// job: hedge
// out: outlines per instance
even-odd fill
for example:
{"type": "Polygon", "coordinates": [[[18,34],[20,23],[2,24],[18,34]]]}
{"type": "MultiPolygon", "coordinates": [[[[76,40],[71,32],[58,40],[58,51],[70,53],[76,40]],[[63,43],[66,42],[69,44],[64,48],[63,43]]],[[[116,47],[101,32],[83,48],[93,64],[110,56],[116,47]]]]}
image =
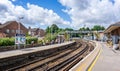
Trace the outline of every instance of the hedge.
{"type": "MultiPolygon", "coordinates": [[[[0,38],[0,46],[8,46],[15,45],[15,38],[0,38]]],[[[26,44],[31,44],[31,43],[33,40],[35,44],[36,43],[38,42],[38,38],[32,37],[26,37],[26,44]]]]}
{"type": "Polygon", "coordinates": [[[15,39],[13,38],[0,38],[0,46],[10,46],[15,44],[15,39]]]}

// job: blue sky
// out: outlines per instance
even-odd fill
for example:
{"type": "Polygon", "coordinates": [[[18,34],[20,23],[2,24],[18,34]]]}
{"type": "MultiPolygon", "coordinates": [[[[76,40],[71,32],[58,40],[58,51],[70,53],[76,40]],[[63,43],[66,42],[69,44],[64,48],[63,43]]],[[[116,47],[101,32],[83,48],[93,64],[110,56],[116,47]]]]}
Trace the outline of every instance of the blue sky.
{"type": "Polygon", "coordinates": [[[57,24],[60,28],[64,28],[68,27],[72,28],[76,30],[86,25],[85,27],[87,27],[91,28],[95,25],[99,25],[103,26],[107,28],[108,26],[112,24],[120,21],[120,0],[0,0],[0,21],[1,23],[5,23],[6,21],[17,20],[18,20],[18,17],[22,16],[25,18],[20,21],[27,27],[29,27],[29,26],[38,28],[39,27],[44,29],[48,26],[52,25],[53,24],[57,24]]]}
{"type": "Polygon", "coordinates": [[[62,9],[65,9],[65,7],[61,5],[58,1],[59,0],[17,0],[12,2],[14,3],[12,4],[16,5],[20,5],[24,7],[25,8],[27,8],[27,3],[34,4],[44,8],[51,9],[52,10],[65,20],[70,21],[70,18],[68,14],[62,11],[62,9]]]}

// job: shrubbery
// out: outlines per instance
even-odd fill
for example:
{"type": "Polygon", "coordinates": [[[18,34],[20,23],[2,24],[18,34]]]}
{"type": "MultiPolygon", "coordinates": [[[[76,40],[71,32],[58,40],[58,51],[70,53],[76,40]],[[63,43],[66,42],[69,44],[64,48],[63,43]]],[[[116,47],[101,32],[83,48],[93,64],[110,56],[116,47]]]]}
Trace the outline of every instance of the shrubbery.
{"type": "Polygon", "coordinates": [[[15,39],[13,38],[0,38],[0,46],[8,46],[16,44],[15,43],[15,39]]]}
{"type": "MultiPolygon", "coordinates": [[[[15,45],[15,38],[0,38],[0,46],[8,46],[15,45]]],[[[26,37],[26,44],[31,44],[32,41],[34,41],[34,43],[38,43],[38,38],[32,37],[26,37]]]]}
{"type": "Polygon", "coordinates": [[[38,38],[32,37],[26,37],[26,44],[31,44],[31,43],[33,40],[35,44],[36,43],[38,42],[38,38]]]}
{"type": "Polygon", "coordinates": [[[38,44],[43,44],[44,43],[43,40],[38,40],[38,44]]]}
{"type": "MultiPolygon", "coordinates": [[[[34,43],[32,44],[37,44],[50,43],[51,41],[56,39],[57,35],[58,34],[54,34],[50,35],[52,34],[48,34],[43,38],[45,39],[38,40],[38,38],[34,37],[26,37],[26,44],[31,44],[32,40],[34,43]]],[[[15,45],[15,38],[0,38],[0,46],[8,46],[15,45]]]]}
{"type": "Polygon", "coordinates": [[[47,34],[44,39],[44,41],[48,43],[51,42],[51,41],[56,39],[57,35],[56,34],[52,34],[51,36],[51,34],[47,34]]]}

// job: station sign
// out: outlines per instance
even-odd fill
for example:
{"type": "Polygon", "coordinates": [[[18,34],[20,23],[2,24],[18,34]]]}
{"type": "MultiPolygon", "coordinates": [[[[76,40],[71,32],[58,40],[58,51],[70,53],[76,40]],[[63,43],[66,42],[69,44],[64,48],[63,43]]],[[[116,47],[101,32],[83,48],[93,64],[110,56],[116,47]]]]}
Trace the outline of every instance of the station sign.
{"type": "Polygon", "coordinates": [[[25,44],[26,42],[25,34],[16,34],[15,37],[15,44],[25,44]]]}

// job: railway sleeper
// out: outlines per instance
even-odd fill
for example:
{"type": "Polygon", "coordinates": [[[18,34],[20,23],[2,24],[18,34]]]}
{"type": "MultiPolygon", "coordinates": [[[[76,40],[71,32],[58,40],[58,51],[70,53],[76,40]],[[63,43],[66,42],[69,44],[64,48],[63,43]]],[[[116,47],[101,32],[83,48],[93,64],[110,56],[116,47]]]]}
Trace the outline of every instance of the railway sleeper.
{"type": "Polygon", "coordinates": [[[0,60],[0,71],[3,71],[15,66],[23,63],[23,64],[27,61],[29,61],[39,57],[43,57],[53,54],[55,52],[56,52],[66,49],[73,48],[71,47],[75,46],[76,43],[72,43],[74,44],[64,46],[51,49],[46,50],[33,53],[19,56],[9,58],[0,60]]]}

